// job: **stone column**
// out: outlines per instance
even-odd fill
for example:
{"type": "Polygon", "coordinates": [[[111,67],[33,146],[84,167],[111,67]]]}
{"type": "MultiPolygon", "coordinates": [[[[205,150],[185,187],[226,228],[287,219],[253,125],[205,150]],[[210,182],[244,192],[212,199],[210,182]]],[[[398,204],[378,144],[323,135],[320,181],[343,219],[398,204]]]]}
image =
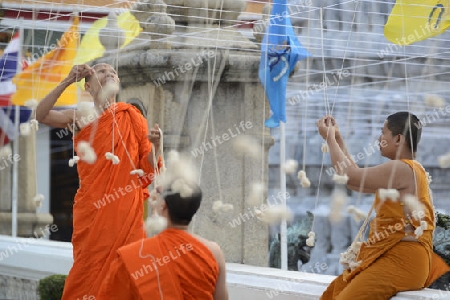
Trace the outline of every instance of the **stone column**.
{"type": "MultiPolygon", "coordinates": [[[[21,136],[18,138],[19,146],[19,154],[13,157],[14,164],[18,164],[18,212],[17,216],[18,224],[18,228],[17,235],[23,237],[35,237],[35,235],[42,235],[46,225],[51,225],[53,221],[53,217],[49,214],[36,213],[36,205],[33,198],[37,195],[36,186],[36,157],[36,133],[32,130],[29,136],[21,136]]],[[[11,164],[5,172],[0,172],[0,184],[2,184],[2,196],[0,199],[0,234],[8,235],[12,235],[12,185],[13,167],[11,164]]],[[[48,198],[43,201],[49,201],[48,198]]]]}

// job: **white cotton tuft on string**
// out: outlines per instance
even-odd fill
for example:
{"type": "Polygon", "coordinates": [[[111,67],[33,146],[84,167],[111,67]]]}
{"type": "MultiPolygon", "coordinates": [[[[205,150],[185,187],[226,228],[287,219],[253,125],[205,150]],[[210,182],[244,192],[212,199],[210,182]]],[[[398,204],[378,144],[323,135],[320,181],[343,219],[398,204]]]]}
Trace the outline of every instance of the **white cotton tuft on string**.
{"type": "Polygon", "coordinates": [[[223,205],[222,201],[218,200],[214,202],[213,203],[212,210],[217,213],[217,211],[218,213],[223,205]]]}
{"type": "Polygon", "coordinates": [[[348,249],[347,251],[340,254],[340,262],[344,267],[344,269],[348,269],[353,270],[358,267],[361,263],[363,261],[356,261],[359,255],[360,249],[362,245],[362,242],[355,242],[357,243],[352,243],[352,244],[348,249]]]}
{"type": "Polygon", "coordinates": [[[80,158],[80,160],[84,161],[89,164],[93,164],[98,159],[94,150],[90,145],[89,143],[84,141],[80,141],[78,144],[77,149],[77,153],[80,158]]]}
{"type": "Polygon", "coordinates": [[[36,195],[33,199],[35,203],[36,207],[40,207],[41,206],[44,199],[44,196],[41,194],[37,194],[39,195],[36,195]]]}
{"type": "Polygon", "coordinates": [[[424,96],[425,100],[425,104],[429,106],[436,107],[443,107],[445,106],[445,102],[444,98],[436,94],[428,94],[424,96]]]}
{"type": "Polygon", "coordinates": [[[270,225],[281,222],[283,220],[290,221],[293,219],[293,215],[289,208],[279,205],[275,205],[277,206],[272,206],[268,208],[265,212],[263,212],[259,218],[262,221],[270,225]]]}
{"type": "Polygon", "coordinates": [[[69,160],[69,166],[71,167],[75,166],[73,165],[79,162],[78,161],[80,160],[80,157],[78,156],[74,156],[73,158],[69,160]]]}
{"type": "Polygon", "coordinates": [[[119,160],[118,156],[117,156],[110,152],[106,152],[108,153],[105,153],[105,156],[107,160],[111,160],[114,165],[119,164],[120,160],[119,160]]]}
{"type": "Polygon", "coordinates": [[[389,199],[389,200],[394,201],[394,202],[398,200],[400,196],[399,191],[395,189],[380,189],[378,190],[379,196],[381,201],[385,201],[389,199]]]}
{"type": "Polygon", "coordinates": [[[290,159],[292,160],[287,160],[283,166],[282,165],[282,169],[285,173],[289,174],[292,174],[296,172],[298,168],[298,162],[295,160],[290,159]]]}
{"type": "Polygon", "coordinates": [[[347,195],[345,191],[341,190],[335,190],[332,195],[331,199],[330,208],[330,213],[329,218],[331,222],[336,223],[340,222],[343,218],[343,212],[344,208],[347,203],[347,195]]]}
{"type": "Polygon", "coordinates": [[[141,169],[137,169],[133,170],[129,173],[132,175],[139,175],[137,176],[141,177],[145,175],[145,172],[141,169]]]}
{"type": "Polygon", "coordinates": [[[450,166],[450,152],[446,154],[438,157],[438,162],[441,168],[449,168],[450,166]]]}
{"type": "Polygon", "coordinates": [[[307,176],[305,171],[304,170],[300,170],[297,175],[303,188],[306,188],[310,187],[311,184],[310,181],[307,176]]]}
{"type": "Polygon", "coordinates": [[[34,110],[35,109],[36,109],[38,105],[38,101],[34,99],[31,99],[27,101],[23,104],[27,107],[34,110]]]}
{"type": "Polygon", "coordinates": [[[304,170],[300,170],[298,173],[298,179],[301,180],[302,180],[303,177],[306,177],[306,172],[304,170]]]}
{"type": "Polygon", "coordinates": [[[261,205],[263,199],[265,188],[263,184],[258,182],[254,182],[256,183],[252,183],[250,193],[247,199],[247,201],[248,205],[253,206],[257,206],[261,205]]]}
{"type": "Polygon", "coordinates": [[[181,189],[180,192],[181,199],[182,198],[187,198],[192,197],[193,192],[192,188],[191,188],[186,184],[184,184],[181,189]]]}
{"type": "Polygon", "coordinates": [[[235,207],[231,204],[226,204],[219,200],[214,202],[212,208],[213,212],[217,213],[221,212],[225,212],[232,211],[234,208],[235,207]]]}
{"type": "Polygon", "coordinates": [[[99,94],[99,99],[102,101],[106,101],[110,99],[112,97],[118,94],[120,90],[120,84],[117,82],[108,81],[102,88],[99,94]]]}
{"type": "Polygon", "coordinates": [[[227,212],[231,211],[235,208],[234,207],[232,204],[226,203],[228,204],[223,204],[221,208],[222,211],[227,212]]]}
{"type": "MultiPolygon", "coordinates": [[[[158,180],[162,186],[171,187],[176,180],[182,179],[184,183],[189,186],[196,185],[198,181],[199,177],[198,172],[196,167],[193,163],[190,157],[174,151],[170,151],[168,155],[166,162],[167,169],[158,177],[158,180]]],[[[181,192],[181,185],[175,188],[176,192],[181,192]]]]}
{"type": "Polygon", "coordinates": [[[308,233],[308,238],[306,240],[306,245],[310,247],[314,247],[315,243],[315,233],[312,231],[308,233]]]}
{"type": "Polygon", "coordinates": [[[3,158],[8,157],[12,155],[12,150],[10,145],[6,145],[2,147],[0,147],[0,158],[3,158]]]}
{"type": "Polygon", "coordinates": [[[87,125],[91,122],[95,121],[99,116],[99,114],[97,111],[93,102],[89,102],[84,101],[80,102],[79,102],[77,107],[77,111],[80,116],[80,121],[82,122],[81,126],[83,126],[87,125]]]}
{"type": "Polygon", "coordinates": [[[423,235],[424,229],[425,231],[428,227],[428,223],[427,225],[426,221],[420,221],[420,226],[416,228],[414,232],[416,236],[416,238],[418,238],[423,235]]]}
{"type": "Polygon", "coordinates": [[[333,181],[337,183],[338,184],[346,185],[349,179],[349,178],[346,174],[342,175],[334,174],[333,177],[333,181]]]}
{"type": "Polygon", "coordinates": [[[303,188],[307,188],[310,187],[311,183],[309,179],[306,176],[302,178],[301,181],[301,185],[303,188]]]}
{"type": "Polygon", "coordinates": [[[329,148],[327,143],[323,143],[321,147],[322,154],[323,153],[327,153],[329,152],[329,148]]]}
{"type": "Polygon", "coordinates": [[[30,127],[36,131],[38,131],[39,127],[39,123],[36,119],[32,119],[31,121],[30,119],[30,127]]]}
{"type": "Polygon", "coordinates": [[[408,209],[412,212],[412,214],[415,219],[420,219],[419,215],[425,215],[425,208],[424,206],[419,200],[416,196],[407,194],[409,195],[404,195],[403,202],[408,209]]]}
{"type": "Polygon", "coordinates": [[[363,211],[357,208],[353,205],[350,205],[347,207],[347,211],[357,223],[358,223],[366,219],[367,218],[367,214],[363,211]]]}
{"type": "Polygon", "coordinates": [[[19,125],[20,133],[21,135],[26,136],[30,135],[31,131],[31,127],[29,123],[22,123],[19,125]]]}
{"type": "Polygon", "coordinates": [[[256,159],[260,157],[261,153],[260,154],[261,148],[260,146],[255,139],[249,136],[245,136],[241,135],[241,136],[236,137],[233,142],[233,148],[235,152],[248,155],[251,157],[256,159]]]}
{"type": "Polygon", "coordinates": [[[167,219],[157,214],[151,215],[153,216],[148,217],[146,221],[145,222],[145,229],[148,237],[154,236],[162,231],[167,228],[167,219]]]}

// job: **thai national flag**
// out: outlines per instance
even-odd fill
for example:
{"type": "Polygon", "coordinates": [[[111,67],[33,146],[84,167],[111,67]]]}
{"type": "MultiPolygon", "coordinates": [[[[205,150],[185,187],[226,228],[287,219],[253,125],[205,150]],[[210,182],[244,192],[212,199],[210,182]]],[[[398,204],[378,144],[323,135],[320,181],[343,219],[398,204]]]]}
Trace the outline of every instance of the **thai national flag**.
{"type": "MultiPolygon", "coordinates": [[[[0,136],[0,148],[16,138],[19,133],[15,131],[15,119],[16,107],[11,104],[11,96],[16,92],[16,88],[12,81],[13,77],[18,73],[19,67],[20,40],[18,32],[14,36],[6,48],[3,55],[0,59],[0,136]]],[[[27,123],[31,114],[31,110],[26,107],[18,107],[19,111],[20,120],[16,120],[20,123],[27,123]]]]}

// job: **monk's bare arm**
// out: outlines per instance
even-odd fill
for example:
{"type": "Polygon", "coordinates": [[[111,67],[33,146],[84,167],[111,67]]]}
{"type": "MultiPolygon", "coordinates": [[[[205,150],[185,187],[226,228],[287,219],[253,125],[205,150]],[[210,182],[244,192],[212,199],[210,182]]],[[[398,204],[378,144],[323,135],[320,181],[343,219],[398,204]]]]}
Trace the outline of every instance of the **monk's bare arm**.
{"type": "Polygon", "coordinates": [[[214,300],[228,300],[229,298],[227,286],[226,281],[226,265],[224,256],[219,246],[217,244],[217,249],[214,249],[215,255],[218,262],[219,268],[219,273],[218,278],[216,284],[216,288],[214,296],[214,300]]]}
{"type": "Polygon", "coordinates": [[[56,87],[46,96],[40,101],[37,107],[36,112],[36,118],[38,122],[45,124],[52,127],[61,128],[65,127],[73,122],[74,114],[74,110],[69,110],[59,111],[53,110],[53,108],[58,99],[67,88],[72,84],[84,78],[89,75],[92,75],[92,70],[89,66],[85,65],[78,66],[74,66],[67,77],[56,87]]]}

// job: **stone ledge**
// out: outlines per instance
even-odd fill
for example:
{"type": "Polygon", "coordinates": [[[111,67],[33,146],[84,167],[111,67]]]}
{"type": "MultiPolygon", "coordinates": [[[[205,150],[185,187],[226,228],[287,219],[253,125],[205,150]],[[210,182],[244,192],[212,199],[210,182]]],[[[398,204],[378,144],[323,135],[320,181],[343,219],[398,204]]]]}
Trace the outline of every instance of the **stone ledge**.
{"type": "MultiPolygon", "coordinates": [[[[227,281],[231,299],[257,300],[276,297],[277,300],[292,300],[297,299],[310,300],[317,300],[335,276],[289,271],[231,263],[227,263],[227,281]]],[[[11,283],[1,289],[17,289],[20,285],[12,282],[21,282],[25,280],[33,282],[52,274],[68,274],[73,262],[72,255],[72,243],[50,241],[30,238],[13,238],[9,236],[0,235],[0,275],[3,281],[11,283]],[[18,245],[24,245],[16,252],[13,247],[19,248],[18,245]]],[[[450,292],[427,289],[419,291],[403,292],[391,299],[396,300],[405,300],[410,299],[415,300],[450,299],[450,292]]],[[[20,291],[8,291],[10,295],[20,291]]]]}

